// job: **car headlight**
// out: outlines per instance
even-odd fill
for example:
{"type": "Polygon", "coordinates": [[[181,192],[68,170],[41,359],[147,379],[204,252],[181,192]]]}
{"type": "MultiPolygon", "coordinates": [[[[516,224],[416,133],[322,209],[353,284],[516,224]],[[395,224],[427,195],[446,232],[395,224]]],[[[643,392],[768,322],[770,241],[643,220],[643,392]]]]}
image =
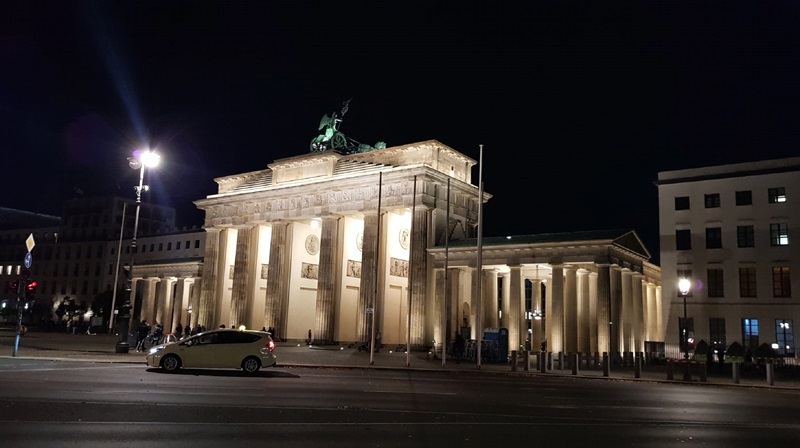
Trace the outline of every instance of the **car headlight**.
{"type": "Polygon", "coordinates": [[[150,356],[159,352],[165,348],[164,346],[155,346],[157,347],[152,347],[149,351],[150,356]]]}

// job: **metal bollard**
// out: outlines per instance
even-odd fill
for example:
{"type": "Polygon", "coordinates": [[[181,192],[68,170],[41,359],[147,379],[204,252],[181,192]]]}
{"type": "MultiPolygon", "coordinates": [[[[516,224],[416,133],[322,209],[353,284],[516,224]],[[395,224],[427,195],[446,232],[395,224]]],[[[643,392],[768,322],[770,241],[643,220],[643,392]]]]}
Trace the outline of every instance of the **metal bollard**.
{"type": "Polygon", "coordinates": [[[558,353],[558,358],[559,370],[564,370],[565,368],[565,353],[562,351],[558,353]]]}
{"type": "Polygon", "coordinates": [[[707,382],[707,373],[708,367],[707,362],[701,362],[699,363],[700,373],[700,382],[707,382]]]}
{"type": "Polygon", "coordinates": [[[740,382],[740,363],[734,362],[732,365],[732,372],[733,380],[734,384],[739,384],[740,382]]]}
{"type": "Polygon", "coordinates": [[[639,352],[636,352],[636,353],[634,361],[634,368],[635,378],[641,378],[642,368],[642,358],[639,352]]]}
{"type": "Polygon", "coordinates": [[[609,377],[610,375],[610,363],[609,356],[607,352],[603,352],[602,362],[603,372],[603,376],[605,377],[609,377]]]}
{"type": "Polygon", "coordinates": [[[517,358],[518,358],[516,350],[512,350],[511,353],[511,371],[516,373],[517,369],[517,365],[518,361],[517,358]]]}
{"type": "Polygon", "coordinates": [[[538,362],[539,360],[539,368],[541,373],[546,373],[547,361],[547,357],[546,352],[542,351],[541,353],[540,351],[538,362]]]}
{"type": "Polygon", "coordinates": [[[580,353],[573,353],[572,356],[572,374],[574,375],[578,375],[579,369],[580,357],[580,353]]]}
{"type": "Polygon", "coordinates": [[[684,369],[683,374],[683,381],[686,381],[691,382],[692,380],[691,368],[691,364],[689,360],[683,360],[683,365],[684,369]]]}
{"type": "Polygon", "coordinates": [[[671,381],[674,380],[674,363],[672,359],[668,359],[667,362],[667,380],[671,381]]]}
{"type": "Polygon", "coordinates": [[[530,371],[531,364],[530,361],[530,351],[526,350],[522,352],[524,357],[523,360],[524,371],[530,371]]]}
{"type": "Polygon", "coordinates": [[[767,362],[766,367],[766,376],[767,384],[771,386],[775,385],[774,384],[774,365],[771,360],[767,362]]]}
{"type": "Polygon", "coordinates": [[[547,370],[554,370],[554,356],[553,352],[547,352],[547,370]]]}

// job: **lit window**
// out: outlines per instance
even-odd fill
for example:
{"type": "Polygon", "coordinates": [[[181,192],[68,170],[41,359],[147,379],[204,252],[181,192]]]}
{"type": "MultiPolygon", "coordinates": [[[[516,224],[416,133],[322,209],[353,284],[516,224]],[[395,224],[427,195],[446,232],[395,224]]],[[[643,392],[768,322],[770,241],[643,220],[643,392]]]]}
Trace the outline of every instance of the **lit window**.
{"type": "Polygon", "coordinates": [[[744,348],[757,349],[759,345],[759,341],[758,320],[745,318],[746,319],[742,319],[742,340],[744,348]]]}
{"type": "Polygon", "coordinates": [[[789,244],[788,229],[788,223],[775,223],[770,225],[770,240],[772,246],[784,246],[789,244]]]}
{"type": "Polygon", "coordinates": [[[776,341],[778,345],[778,353],[781,355],[785,355],[794,356],[795,350],[794,345],[792,320],[790,319],[785,320],[781,319],[776,319],[776,341]]]}
{"type": "Polygon", "coordinates": [[[777,188],[768,188],[768,199],[769,203],[781,203],[786,202],[786,195],[784,186],[777,188]]]}

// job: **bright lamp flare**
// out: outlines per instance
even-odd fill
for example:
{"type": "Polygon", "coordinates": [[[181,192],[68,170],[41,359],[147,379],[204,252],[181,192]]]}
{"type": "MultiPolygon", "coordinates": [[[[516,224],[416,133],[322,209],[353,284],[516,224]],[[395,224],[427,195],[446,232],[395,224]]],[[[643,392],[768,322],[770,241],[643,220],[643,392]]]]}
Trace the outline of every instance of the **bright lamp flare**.
{"type": "Polygon", "coordinates": [[[678,285],[681,295],[687,295],[689,292],[691,286],[691,282],[687,279],[686,278],[682,278],[681,280],[680,278],[678,285]]]}
{"type": "Polygon", "coordinates": [[[142,152],[139,156],[139,160],[147,167],[154,167],[158,165],[160,161],[160,155],[150,150],[147,150],[142,152]]]}

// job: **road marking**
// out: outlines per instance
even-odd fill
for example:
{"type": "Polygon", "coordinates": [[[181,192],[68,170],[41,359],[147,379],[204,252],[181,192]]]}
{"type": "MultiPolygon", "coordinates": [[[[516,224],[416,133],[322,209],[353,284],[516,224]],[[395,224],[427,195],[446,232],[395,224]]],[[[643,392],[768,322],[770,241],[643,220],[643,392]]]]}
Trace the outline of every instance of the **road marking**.
{"type": "Polygon", "coordinates": [[[456,392],[435,392],[419,391],[397,390],[362,390],[362,392],[369,393],[381,393],[404,394],[414,394],[435,395],[456,395],[456,392]]]}

